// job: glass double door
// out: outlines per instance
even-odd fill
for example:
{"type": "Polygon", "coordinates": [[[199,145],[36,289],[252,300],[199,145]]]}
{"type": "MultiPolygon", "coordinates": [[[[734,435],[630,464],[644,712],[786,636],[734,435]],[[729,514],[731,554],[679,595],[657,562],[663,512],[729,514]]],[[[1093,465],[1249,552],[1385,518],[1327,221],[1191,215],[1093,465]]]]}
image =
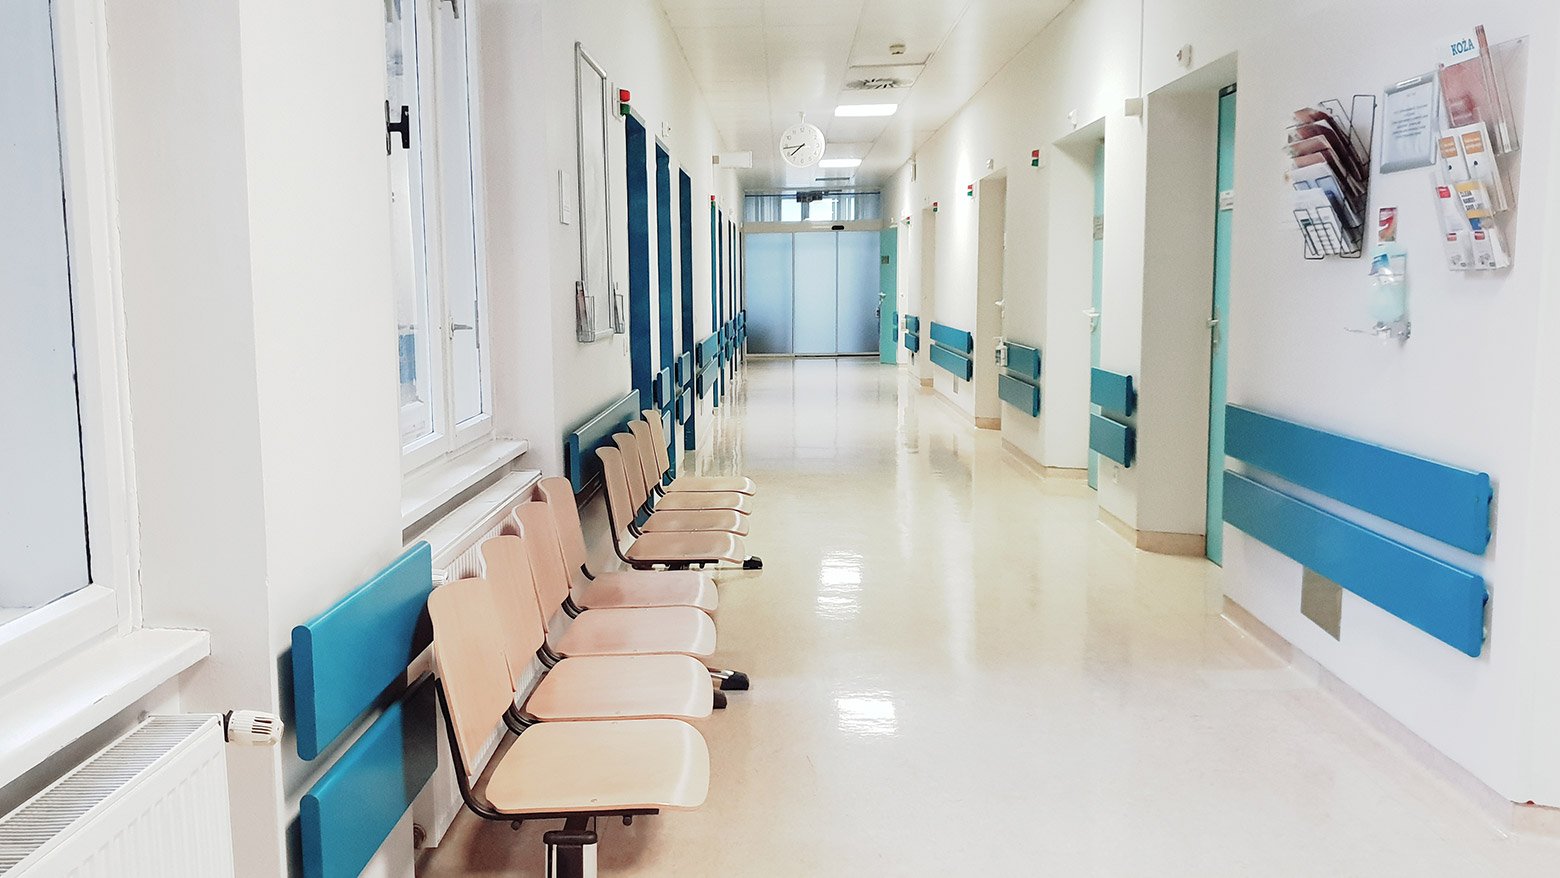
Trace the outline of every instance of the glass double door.
{"type": "Polygon", "coordinates": [[[877,309],[879,297],[880,231],[809,231],[748,233],[746,239],[749,351],[753,353],[812,356],[875,354],[878,349],[877,309]]]}

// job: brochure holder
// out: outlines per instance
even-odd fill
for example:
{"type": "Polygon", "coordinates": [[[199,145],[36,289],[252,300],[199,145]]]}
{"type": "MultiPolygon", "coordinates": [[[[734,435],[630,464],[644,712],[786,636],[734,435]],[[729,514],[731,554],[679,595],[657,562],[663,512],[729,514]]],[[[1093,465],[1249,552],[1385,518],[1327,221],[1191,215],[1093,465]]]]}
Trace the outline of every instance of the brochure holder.
{"type": "Polygon", "coordinates": [[[1528,46],[1526,37],[1490,46],[1482,26],[1478,26],[1471,35],[1451,45],[1451,64],[1442,63],[1435,69],[1442,102],[1434,184],[1438,217],[1444,238],[1445,267],[1454,271],[1487,271],[1510,267],[1512,238],[1509,232],[1515,212],[1520,168],[1521,120],[1517,114],[1523,97],[1528,46]]]}
{"type": "Polygon", "coordinates": [[[1356,94],[1346,109],[1341,99],[1329,99],[1295,112],[1295,124],[1289,128],[1287,149],[1292,164],[1287,178],[1294,189],[1292,212],[1301,234],[1304,259],[1317,261],[1329,256],[1361,258],[1366,231],[1371,159],[1377,103],[1375,95],[1356,94]]]}

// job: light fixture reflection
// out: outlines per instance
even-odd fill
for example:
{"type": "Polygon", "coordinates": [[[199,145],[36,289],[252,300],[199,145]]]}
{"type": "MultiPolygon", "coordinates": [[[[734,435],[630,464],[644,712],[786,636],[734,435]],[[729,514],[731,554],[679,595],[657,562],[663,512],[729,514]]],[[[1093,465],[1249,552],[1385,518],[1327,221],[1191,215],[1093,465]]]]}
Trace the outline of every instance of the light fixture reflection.
{"type": "Polygon", "coordinates": [[[820,561],[819,587],[816,605],[819,617],[827,620],[842,621],[854,618],[859,611],[859,597],[862,563],[860,555],[852,553],[830,553],[820,561]]]}
{"type": "Polygon", "coordinates": [[[895,703],[883,693],[855,693],[835,698],[839,731],[860,736],[889,736],[898,734],[897,711],[895,703]]]}

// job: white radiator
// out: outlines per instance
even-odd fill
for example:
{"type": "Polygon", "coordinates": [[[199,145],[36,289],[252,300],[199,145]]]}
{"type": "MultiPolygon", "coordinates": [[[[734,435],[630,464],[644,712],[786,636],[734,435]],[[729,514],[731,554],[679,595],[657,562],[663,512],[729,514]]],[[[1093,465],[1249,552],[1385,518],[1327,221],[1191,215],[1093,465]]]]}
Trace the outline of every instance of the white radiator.
{"type": "Polygon", "coordinates": [[[153,716],[0,820],[0,876],[7,878],[231,878],[234,872],[223,734],[219,718],[207,715],[153,716]]]}

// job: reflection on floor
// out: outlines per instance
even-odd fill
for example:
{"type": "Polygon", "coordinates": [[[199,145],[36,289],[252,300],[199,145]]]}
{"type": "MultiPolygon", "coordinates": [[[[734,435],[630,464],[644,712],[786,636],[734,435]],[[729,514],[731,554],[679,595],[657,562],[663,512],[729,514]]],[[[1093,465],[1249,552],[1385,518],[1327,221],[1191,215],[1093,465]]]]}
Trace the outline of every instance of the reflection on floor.
{"type": "MultiPolygon", "coordinates": [[[[698,466],[708,472],[743,471],[762,488],[749,546],[767,562],[761,578],[728,578],[721,592],[719,665],[748,669],[755,686],[702,726],[712,753],[712,789],[703,811],[600,825],[602,876],[816,876],[1503,876],[1560,874],[1560,848],[1543,839],[1505,837],[1478,810],[1219,615],[1217,569],[1199,560],[1140,554],[1096,521],[1093,495],[1081,482],[1038,479],[1002,451],[997,433],[977,430],[895,368],[862,361],[753,362],[698,466]]],[[[423,878],[542,875],[541,824],[516,831],[463,814],[439,850],[422,855],[423,878]]]]}

